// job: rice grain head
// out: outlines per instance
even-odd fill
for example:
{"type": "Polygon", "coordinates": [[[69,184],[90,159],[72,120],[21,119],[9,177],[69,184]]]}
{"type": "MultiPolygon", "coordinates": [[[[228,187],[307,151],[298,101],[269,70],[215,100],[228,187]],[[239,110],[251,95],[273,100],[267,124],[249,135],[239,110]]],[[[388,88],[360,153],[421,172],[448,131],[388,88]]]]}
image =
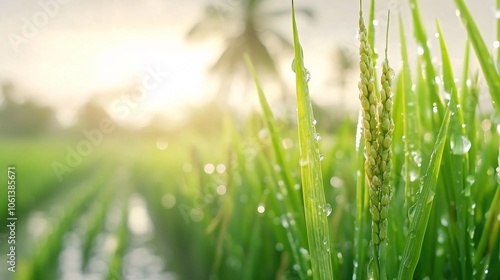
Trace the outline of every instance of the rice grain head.
{"type": "MultiPolygon", "coordinates": [[[[380,244],[381,215],[381,188],[382,179],[379,166],[380,159],[379,154],[379,138],[378,140],[379,130],[378,126],[379,119],[378,115],[379,111],[378,100],[375,90],[373,65],[371,60],[372,54],[372,50],[368,38],[367,29],[365,25],[361,9],[359,15],[359,34],[360,46],[359,50],[360,60],[360,80],[358,84],[359,92],[359,98],[362,106],[363,114],[363,126],[366,152],[365,169],[369,184],[370,206],[370,211],[372,218],[372,240],[374,245],[380,244]]],[[[382,213],[385,218],[387,213],[382,213]]]]}
{"type": "Polygon", "coordinates": [[[378,161],[380,172],[380,180],[379,199],[377,207],[380,214],[380,221],[378,238],[381,242],[387,238],[387,220],[388,206],[391,196],[391,192],[390,181],[392,165],[392,153],[391,149],[394,126],[394,122],[392,116],[393,103],[392,84],[392,79],[394,76],[394,72],[390,67],[386,58],[382,64],[382,71],[381,82],[382,88],[380,92],[379,122],[378,133],[379,150],[378,153],[378,161]]]}

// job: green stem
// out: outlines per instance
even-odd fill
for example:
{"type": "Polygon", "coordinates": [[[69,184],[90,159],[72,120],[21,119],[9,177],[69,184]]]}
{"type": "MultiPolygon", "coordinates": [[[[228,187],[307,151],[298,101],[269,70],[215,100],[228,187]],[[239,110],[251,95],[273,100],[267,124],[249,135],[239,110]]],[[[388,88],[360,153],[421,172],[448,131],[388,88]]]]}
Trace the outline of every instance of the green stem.
{"type": "Polygon", "coordinates": [[[481,271],[479,269],[481,264],[481,260],[488,254],[492,246],[491,245],[495,243],[498,238],[498,234],[497,236],[492,235],[492,229],[494,224],[499,222],[496,218],[498,213],[500,213],[500,187],[497,187],[496,191],[488,212],[489,214],[485,223],[484,229],[483,229],[480,241],[474,256],[474,265],[477,271],[481,271]]]}

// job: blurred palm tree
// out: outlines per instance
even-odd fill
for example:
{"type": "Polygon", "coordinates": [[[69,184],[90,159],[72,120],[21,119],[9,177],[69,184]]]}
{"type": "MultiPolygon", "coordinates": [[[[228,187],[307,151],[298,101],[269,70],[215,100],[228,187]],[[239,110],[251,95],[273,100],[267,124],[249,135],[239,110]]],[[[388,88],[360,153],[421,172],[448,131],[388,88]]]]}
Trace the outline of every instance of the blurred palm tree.
{"type": "Polygon", "coordinates": [[[355,58],[356,52],[352,49],[345,46],[339,46],[335,49],[335,53],[333,55],[337,62],[334,66],[334,71],[338,73],[338,82],[339,88],[342,93],[345,92],[346,87],[348,79],[351,75],[351,71],[356,68],[356,62],[355,58]]]}
{"type": "MultiPolygon", "coordinates": [[[[280,52],[292,49],[292,43],[276,29],[269,28],[271,21],[282,16],[290,16],[291,12],[289,8],[269,10],[264,4],[273,1],[257,0],[211,0],[205,8],[203,16],[190,29],[186,37],[190,40],[204,40],[210,37],[221,35],[224,39],[223,51],[211,68],[211,72],[219,77],[219,84],[217,97],[223,101],[227,99],[235,78],[244,76],[247,82],[249,77],[243,57],[243,53],[248,53],[261,77],[275,81],[283,85],[277,66],[276,56],[280,52]],[[273,47],[276,53],[271,54],[269,47],[273,47]]],[[[306,8],[299,8],[295,11],[312,19],[312,11],[306,8]]]]}

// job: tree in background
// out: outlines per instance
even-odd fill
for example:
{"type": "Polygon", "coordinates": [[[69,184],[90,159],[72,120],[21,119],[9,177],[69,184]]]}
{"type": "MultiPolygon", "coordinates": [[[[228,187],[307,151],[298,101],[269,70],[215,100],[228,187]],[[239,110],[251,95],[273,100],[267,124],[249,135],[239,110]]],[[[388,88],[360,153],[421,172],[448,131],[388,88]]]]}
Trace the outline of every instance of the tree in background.
{"type": "MultiPolygon", "coordinates": [[[[259,0],[212,0],[206,7],[203,15],[191,28],[186,36],[190,40],[205,40],[211,37],[222,36],[224,40],[223,50],[216,61],[211,67],[210,72],[217,76],[219,83],[216,98],[225,103],[230,94],[232,86],[236,78],[243,77],[247,82],[250,78],[243,57],[244,52],[249,54],[260,76],[264,77],[272,81],[277,81],[284,91],[284,86],[277,66],[276,55],[271,55],[270,46],[280,50],[291,50],[292,46],[288,39],[275,29],[269,28],[271,21],[277,18],[290,16],[290,8],[269,11],[264,4],[271,1],[259,0]]],[[[312,18],[312,12],[306,8],[300,8],[295,11],[312,18]]]]}

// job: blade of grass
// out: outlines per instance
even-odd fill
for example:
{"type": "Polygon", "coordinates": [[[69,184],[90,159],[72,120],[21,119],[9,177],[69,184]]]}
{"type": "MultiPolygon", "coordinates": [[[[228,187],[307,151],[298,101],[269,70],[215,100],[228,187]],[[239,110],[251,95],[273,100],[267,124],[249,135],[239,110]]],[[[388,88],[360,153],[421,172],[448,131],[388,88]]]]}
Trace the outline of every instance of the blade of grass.
{"type": "Polygon", "coordinates": [[[321,166],[318,143],[316,137],[312,107],[308,87],[308,72],[304,66],[302,50],[299,40],[294,10],[294,1],[292,0],[292,18],[294,49],[294,53],[295,57],[294,64],[296,83],[297,104],[298,116],[298,126],[300,150],[300,161],[302,181],[303,198],[304,202],[306,226],[312,266],[312,277],[318,279],[333,279],[332,266],[330,254],[330,246],[327,216],[324,210],[326,205],[321,172],[321,166]]]}
{"type": "Polygon", "coordinates": [[[458,99],[458,95],[451,64],[441,28],[438,20],[436,20],[441,50],[444,88],[445,92],[450,93],[450,106],[452,114],[450,125],[450,143],[451,153],[448,158],[445,155],[446,170],[454,184],[450,185],[456,208],[457,224],[459,231],[458,241],[462,278],[472,279],[471,263],[472,249],[470,232],[473,227],[472,221],[472,217],[468,210],[471,204],[470,195],[470,186],[467,185],[466,177],[468,176],[468,161],[467,154],[470,148],[471,143],[465,135],[465,128],[461,125],[464,123],[462,110],[458,99]]]}
{"type": "MultiPolygon", "coordinates": [[[[249,56],[245,53],[245,60],[256,85],[260,103],[264,114],[264,120],[269,131],[277,164],[280,165],[279,172],[286,185],[288,193],[292,198],[292,202],[291,209],[296,209],[301,217],[303,217],[302,205],[299,194],[294,188],[295,183],[291,175],[290,169],[284,155],[283,147],[281,143],[282,139],[272,111],[266,98],[259,81],[257,74],[249,56]]],[[[303,219],[299,220],[301,227],[303,224],[303,219]]]]}
{"type": "Polygon", "coordinates": [[[461,107],[463,108],[464,124],[466,125],[465,129],[469,140],[471,144],[471,148],[469,152],[469,170],[475,170],[475,161],[478,148],[476,133],[476,110],[478,103],[479,92],[476,86],[477,82],[477,76],[469,78],[470,45],[470,41],[467,41],[465,49],[464,63],[462,76],[461,101],[461,107]]]}
{"type": "Polygon", "coordinates": [[[463,0],[455,0],[455,3],[460,14],[460,16],[467,31],[470,40],[473,46],[485,78],[489,88],[490,94],[492,98],[494,107],[497,113],[500,114],[500,76],[495,67],[495,64],[493,58],[490,54],[475,22],[468,8],[463,0]]]}
{"type": "Polygon", "coordinates": [[[260,103],[264,113],[264,118],[271,137],[276,160],[278,162],[280,174],[288,188],[286,193],[276,188],[274,183],[271,189],[275,197],[282,195],[285,199],[277,201],[278,207],[282,216],[283,223],[287,225],[286,229],[295,262],[300,265],[299,272],[302,278],[306,277],[309,266],[305,260],[301,259],[300,246],[296,246],[296,243],[305,244],[306,240],[302,240],[303,235],[299,234],[298,229],[305,227],[303,218],[304,214],[302,205],[298,199],[297,190],[294,189],[294,183],[285,159],[281,144],[281,137],[279,132],[272,112],[261,86],[254,67],[248,55],[245,55],[245,60],[253,78],[258,91],[260,103]],[[290,221],[291,219],[287,213],[288,209],[296,209],[297,214],[297,218],[294,226],[290,221]],[[290,201],[289,197],[293,198],[290,201]]]}
{"type": "Polygon", "coordinates": [[[481,261],[488,255],[498,240],[498,225],[500,222],[497,217],[500,215],[500,188],[498,186],[488,211],[488,217],[487,217],[480,241],[476,250],[474,258],[474,265],[476,272],[482,275],[484,274],[484,269],[482,269],[481,261]]]}
{"type": "Polygon", "coordinates": [[[370,10],[368,26],[368,40],[372,48],[372,61],[374,62],[374,66],[376,66],[376,62],[377,56],[375,53],[375,47],[374,49],[375,43],[375,27],[374,23],[375,15],[375,0],[371,0],[370,10]]]}
{"type": "Polygon", "coordinates": [[[402,262],[399,268],[398,279],[412,279],[415,269],[419,259],[424,237],[433,203],[437,180],[441,164],[444,149],[446,142],[450,120],[450,109],[446,111],[430,160],[426,175],[421,181],[422,183],[421,190],[417,197],[417,201],[415,205],[413,221],[410,225],[409,238],[406,244],[402,258],[402,262]]]}
{"type": "MultiPolygon", "coordinates": [[[[442,117],[443,105],[438,93],[439,92],[435,78],[436,76],[436,72],[433,65],[430,50],[427,44],[427,36],[421,18],[420,14],[417,0],[410,0],[410,4],[412,15],[413,22],[414,26],[414,34],[416,38],[418,45],[422,52],[421,55],[421,59],[423,59],[422,65],[424,69],[425,79],[428,90],[430,97],[428,99],[431,105],[435,104],[439,113],[439,116],[442,117]]],[[[438,122],[436,116],[434,118],[433,126],[436,127],[438,122]]]]}
{"type": "Polygon", "coordinates": [[[418,110],[416,96],[412,89],[412,81],[409,63],[406,43],[401,15],[399,17],[401,51],[403,63],[402,72],[402,76],[403,90],[402,94],[403,120],[405,160],[405,212],[407,212],[408,208],[416,202],[416,193],[418,189],[418,179],[420,176],[420,140],[418,110]]]}

